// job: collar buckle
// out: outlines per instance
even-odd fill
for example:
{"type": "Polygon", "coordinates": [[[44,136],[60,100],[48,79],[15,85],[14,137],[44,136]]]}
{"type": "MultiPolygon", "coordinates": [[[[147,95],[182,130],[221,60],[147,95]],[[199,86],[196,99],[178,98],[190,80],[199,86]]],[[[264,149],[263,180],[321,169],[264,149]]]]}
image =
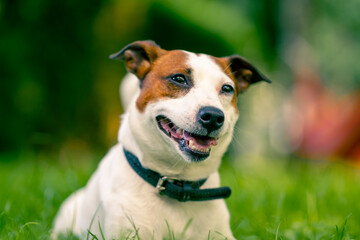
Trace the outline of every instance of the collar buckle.
{"type": "Polygon", "coordinates": [[[171,180],[173,181],[177,179],[166,176],[163,176],[161,177],[160,177],[157,183],[156,188],[157,189],[159,194],[162,194],[162,190],[163,191],[167,188],[163,185],[165,185],[167,181],[168,183],[170,179],[171,180]]]}
{"type": "MultiPolygon", "coordinates": [[[[165,193],[163,191],[167,190],[166,189],[165,185],[168,181],[169,184],[170,182],[173,183],[173,181],[177,181],[177,179],[176,178],[172,178],[167,176],[163,176],[161,177],[160,177],[157,183],[156,188],[159,194],[162,195],[165,193]]],[[[182,189],[183,189],[182,193],[182,197],[179,197],[179,199],[176,199],[182,202],[188,201],[190,199],[189,190],[188,188],[191,187],[189,184],[183,184],[182,189]]]]}
{"type": "Polygon", "coordinates": [[[162,191],[165,190],[164,183],[165,185],[165,181],[169,178],[166,176],[164,176],[160,178],[159,179],[157,183],[156,188],[157,189],[159,194],[161,194],[162,191]]]}

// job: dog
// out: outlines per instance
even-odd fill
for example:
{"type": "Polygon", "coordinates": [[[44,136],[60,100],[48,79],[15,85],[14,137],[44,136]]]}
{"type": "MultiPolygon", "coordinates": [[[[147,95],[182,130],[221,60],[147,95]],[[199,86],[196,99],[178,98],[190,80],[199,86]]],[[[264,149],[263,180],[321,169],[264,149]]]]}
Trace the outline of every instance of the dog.
{"type": "Polygon", "coordinates": [[[251,84],[261,81],[271,82],[244,58],[236,55],[221,58],[179,50],[166,51],[152,41],[137,41],[128,45],[120,51],[110,56],[111,59],[123,60],[130,75],[126,76],[121,88],[126,110],[118,135],[118,142],[103,159],[85,187],[72,194],[62,205],[54,221],[53,238],[61,234],[73,233],[83,240],[94,235],[108,239],[137,238],[144,239],[162,239],[170,236],[183,239],[235,239],[230,228],[230,215],[224,200],[230,195],[230,188],[220,186],[218,169],[222,158],[232,139],[234,127],[239,115],[237,104],[237,95],[245,91],[251,84]]]}

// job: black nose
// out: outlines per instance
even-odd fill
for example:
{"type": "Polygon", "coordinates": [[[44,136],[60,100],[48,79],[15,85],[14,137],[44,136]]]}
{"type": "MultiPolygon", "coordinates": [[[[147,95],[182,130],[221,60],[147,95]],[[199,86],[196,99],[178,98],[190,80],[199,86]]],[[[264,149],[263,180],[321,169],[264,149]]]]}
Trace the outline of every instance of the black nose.
{"type": "Polygon", "coordinates": [[[208,106],[204,107],[202,107],[199,111],[197,115],[197,120],[203,127],[207,129],[208,133],[218,129],[223,126],[224,120],[224,113],[219,109],[214,107],[208,106]]]}

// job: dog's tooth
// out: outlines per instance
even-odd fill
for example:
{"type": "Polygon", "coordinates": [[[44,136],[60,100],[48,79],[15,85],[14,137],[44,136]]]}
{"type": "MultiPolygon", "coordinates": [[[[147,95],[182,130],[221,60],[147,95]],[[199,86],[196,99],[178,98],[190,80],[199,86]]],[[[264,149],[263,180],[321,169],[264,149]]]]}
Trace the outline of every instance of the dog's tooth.
{"type": "Polygon", "coordinates": [[[193,140],[189,140],[189,146],[190,148],[194,148],[195,146],[194,145],[194,141],[193,140]]]}
{"type": "Polygon", "coordinates": [[[178,128],[176,131],[177,134],[182,135],[183,131],[182,129],[178,128]]]}
{"type": "Polygon", "coordinates": [[[200,151],[205,153],[209,152],[209,148],[205,148],[207,149],[199,149],[200,151]]]}

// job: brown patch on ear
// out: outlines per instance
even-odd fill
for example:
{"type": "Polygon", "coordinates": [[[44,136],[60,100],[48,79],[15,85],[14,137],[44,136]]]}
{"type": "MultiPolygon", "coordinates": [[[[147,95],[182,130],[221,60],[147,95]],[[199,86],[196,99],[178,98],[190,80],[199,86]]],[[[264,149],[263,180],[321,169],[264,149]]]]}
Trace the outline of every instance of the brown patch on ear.
{"type": "Polygon", "coordinates": [[[155,42],[147,40],[149,41],[137,41],[128,45],[118,52],[109,56],[112,59],[124,60],[128,71],[135,74],[140,80],[143,80],[150,69],[152,64],[155,60],[167,51],[161,49],[155,42]]]}
{"type": "Polygon", "coordinates": [[[249,70],[248,69],[244,69],[239,71],[241,72],[240,73],[238,77],[239,78],[238,80],[240,91],[238,92],[244,92],[249,87],[253,73],[249,70]]]}
{"type": "Polygon", "coordinates": [[[250,85],[259,81],[265,81],[270,83],[272,82],[259,72],[253,65],[249,63],[246,59],[236,55],[233,56],[221,58],[211,57],[220,68],[223,69],[224,73],[232,79],[235,84],[235,92],[234,96],[232,100],[232,104],[238,112],[237,103],[237,95],[247,90],[250,85]]]}
{"type": "Polygon", "coordinates": [[[141,91],[139,96],[136,101],[136,105],[139,111],[143,112],[149,103],[155,102],[161,99],[165,99],[178,98],[183,96],[189,92],[192,85],[190,81],[188,86],[183,86],[176,84],[169,79],[171,75],[178,74],[182,74],[187,77],[188,80],[191,81],[191,72],[189,66],[187,66],[187,54],[182,51],[175,50],[173,51],[168,51],[160,57],[152,64],[151,69],[148,73],[143,81],[141,91]]]}
{"type": "Polygon", "coordinates": [[[264,81],[270,83],[272,82],[267,78],[250,63],[244,58],[240,56],[235,55],[229,57],[221,58],[222,60],[226,62],[228,67],[227,68],[231,70],[231,75],[236,81],[236,87],[237,93],[241,93],[245,91],[252,84],[260,81],[264,81]]]}

